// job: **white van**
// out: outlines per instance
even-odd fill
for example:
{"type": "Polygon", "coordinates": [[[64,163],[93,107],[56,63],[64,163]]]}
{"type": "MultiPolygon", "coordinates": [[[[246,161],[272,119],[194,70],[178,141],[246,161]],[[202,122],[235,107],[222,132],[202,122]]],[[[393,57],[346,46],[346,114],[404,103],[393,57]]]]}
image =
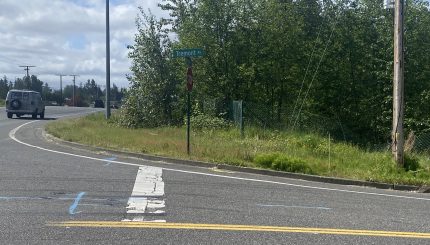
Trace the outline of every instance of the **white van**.
{"type": "Polygon", "coordinates": [[[45,107],[39,92],[32,91],[28,90],[10,90],[7,95],[6,100],[6,112],[8,118],[12,118],[14,113],[18,117],[27,114],[31,114],[33,119],[36,119],[38,114],[43,120],[45,111],[45,107]]]}

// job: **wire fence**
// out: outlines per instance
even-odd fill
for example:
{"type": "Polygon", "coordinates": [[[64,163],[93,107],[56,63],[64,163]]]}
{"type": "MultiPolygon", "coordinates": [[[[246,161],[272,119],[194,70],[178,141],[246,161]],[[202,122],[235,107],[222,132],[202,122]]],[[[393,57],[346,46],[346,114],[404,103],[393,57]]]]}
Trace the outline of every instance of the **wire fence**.
{"type": "MultiPolygon", "coordinates": [[[[277,110],[268,105],[244,101],[225,101],[217,99],[207,99],[200,102],[195,106],[203,114],[225,119],[238,128],[243,136],[250,127],[270,130],[287,131],[297,131],[315,133],[324,136],[330,136],[334,140],[348,142],[357,143],[357,134],[337,117],[334,115],[330,116],[314,114],[303,109],[299,115],[292,113],[292,108],[285,108],[282,110],[277,110]]],[[[430,154],[430,131],[421,133],[418,135],[410,134],[406,137],[405,150],[409,152],[425,153],[430,154]]],[[[367,150],[384,151],[390,151],[390,135],[388,132],[385,142],[362,144],[367,150]]]]}
{"type": "MultiPolygon", "coordinates": [[[[227,118],[242,131],[242,135],[250,127],[254,127],[263,129],[283,131],[297,131],[315,133],[324,136],[329,136],[333,139],[339,141],[356,143],[359,136],[336,116],[328,116],[315,114],[302,109],[301,114],[293,114],[291,108],[285,108],[281,110],[272,109],[273,106],[243,101],[231,101],[228,108],[227,118]]],[[[385,143],[369,143],[361,145],[370,150],[387,151],[390,150],[389,134],[385,143]]],[[[427,135],[418,137],[412,150],[430,148],[430,131],[427,135]]]]}
{"type": "Polygon", "coordinates": [[[413,133],[410,133],[406,141],[405,145],[405,149],[413,152],[430,154],[430,132],[424,132],[417,136],[413,135],[413,133]]]}

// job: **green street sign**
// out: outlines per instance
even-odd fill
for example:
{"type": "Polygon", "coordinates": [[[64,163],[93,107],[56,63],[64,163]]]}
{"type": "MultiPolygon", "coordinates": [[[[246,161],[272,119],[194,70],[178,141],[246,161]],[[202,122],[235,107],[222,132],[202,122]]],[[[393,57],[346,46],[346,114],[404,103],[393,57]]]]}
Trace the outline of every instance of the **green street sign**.
{"type": "Polygon", "coordinates": [[[200,57],[205,55],[205,53],[203,49],[180,49],[176,50],[173,50],[173,58],[186,57],[200,57]]]}

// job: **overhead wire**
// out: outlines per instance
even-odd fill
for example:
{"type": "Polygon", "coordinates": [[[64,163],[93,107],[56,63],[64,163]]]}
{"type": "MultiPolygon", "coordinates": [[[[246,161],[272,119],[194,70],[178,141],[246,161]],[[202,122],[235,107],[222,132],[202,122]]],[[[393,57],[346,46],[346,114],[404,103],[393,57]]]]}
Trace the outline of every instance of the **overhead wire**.
{"type": "Polygon", "coordinates": [[[331,33],[325,47],[322,55],[319,61],[316,69],[313,76],[311,81],[309,85],[305,95],[300,106],[297,116],[292,127],[292,130],[294,130],[297,123],[300,117],[301,111],[308,95],[311,88],[318,72],[321,64],[324,58],[334,32],[335,27],[337,23],[337,21],[335,21],[332,28],[331,33]]]}
{"type": "Polygon", "coordinates": [[[292,117],[294,117],[296,110],[296,108],[300,99],[301,94],[303,89],[304,83],[306,79],[310,66],[312,62],[313,56],[315,52],[316,47],[318,42],[321,31],[321,28],[319,31],[313,47],[313,49],[311,53],[307,67],[305,73],[304,77],[302,81],[300,89],[295,103],[294,106],[292,113],[292,117]]]}

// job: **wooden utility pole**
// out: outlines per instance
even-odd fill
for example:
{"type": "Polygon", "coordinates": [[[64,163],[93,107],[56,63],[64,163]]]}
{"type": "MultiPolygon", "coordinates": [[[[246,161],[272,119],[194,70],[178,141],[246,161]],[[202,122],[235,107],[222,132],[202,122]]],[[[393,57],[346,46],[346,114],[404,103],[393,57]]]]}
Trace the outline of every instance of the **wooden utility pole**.
{"type": "Polygon", "coordinates": [[[29,74],[30,67],[35,67],[37,66],[29,65],[23,65],[18,67],[25,67],[24,69],[26,72],[25,83],[26,89],[31,89],[31,80],[29,74]]]}
{"type": "Polygon", "coordinates": [[[76,88],[75,84],[75,80],[76,76],[80,76],[78,75],[70,75],[68,76],[73,76],[73,106],[75,107],[76,106],[75,99],[76,99],[75,94],[75,86],[76,88]]]}
{"type": "Polygon", "coordinates": [[[63,100],[64,102],[63,97],[62,81],[62,77],[67,76],[62,74],[61,74],[57,75],[60,77],[60,98],[61,96],[60,106],[64,105],[63,104],[63,100]]]}
{"type": "Polygon", "coordinates": [[[29,79],[29,73],[30,67],[35,67],[37,66],[29,65],[23,65],[18,67],[25,67],[25,69],[24,70],[26,71],[26,75],[29,79]]]}
{"type": "Polygon", "coordinates": [[[404,134],[403,130],[404,112],[404,59],[403,52],[404,16],[404,0],[395,0],[394,29],[394,66],[393,89],[393,114],[392,137],[392,152],[395,160],[398,166],[403,167],[404,165],[404,134]]]}

